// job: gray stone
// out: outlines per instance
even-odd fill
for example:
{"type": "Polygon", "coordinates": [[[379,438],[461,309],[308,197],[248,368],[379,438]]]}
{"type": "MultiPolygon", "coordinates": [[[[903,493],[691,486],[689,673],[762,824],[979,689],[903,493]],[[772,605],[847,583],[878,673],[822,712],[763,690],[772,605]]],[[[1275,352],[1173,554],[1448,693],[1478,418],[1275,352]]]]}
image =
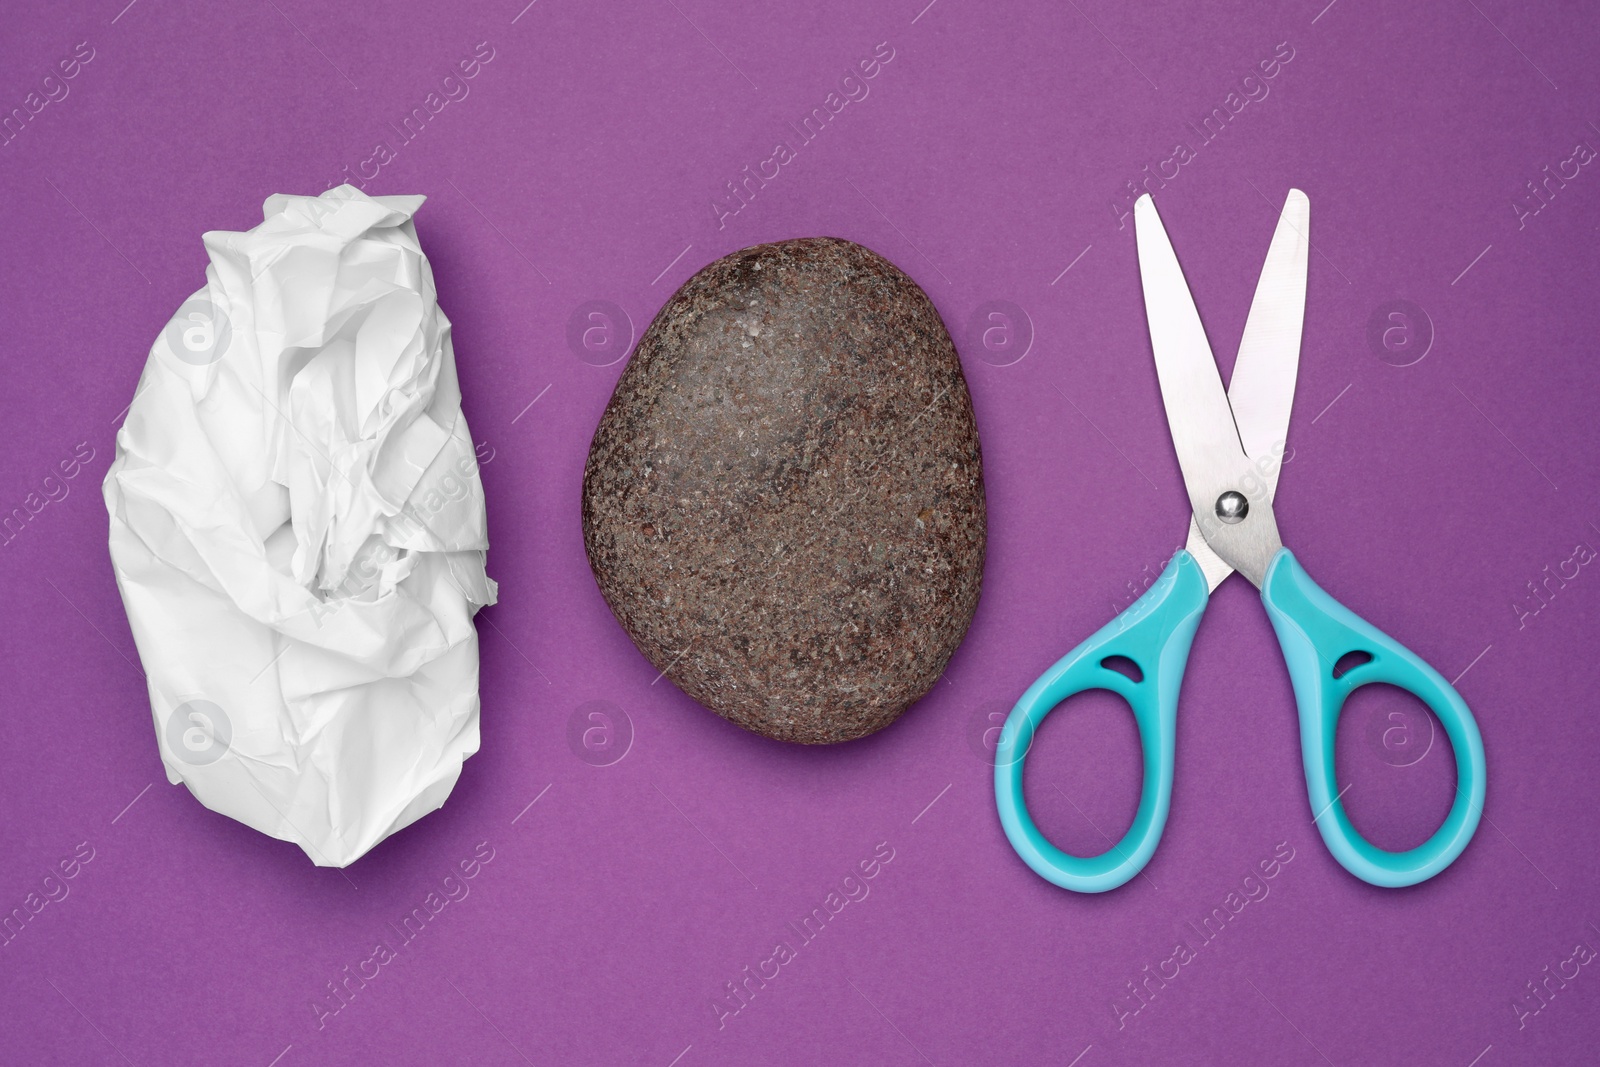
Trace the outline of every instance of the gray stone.
{"type": "Polygon", "coordinates": [[[621,376],[592,441],[582,488],[585,546],[601,592],[638,649],[688,695],[740,726],[779,740],[817,744],[860,738],[888,725],[935,684],[970,624],[979,597],[986,542],[986,515],[979,442],[967,385],[949,335],[927,295],[894,265],[862,246],[835,238],[809,238],[751,247],[712,263],[689,280],[658,313],[621,376]]]}

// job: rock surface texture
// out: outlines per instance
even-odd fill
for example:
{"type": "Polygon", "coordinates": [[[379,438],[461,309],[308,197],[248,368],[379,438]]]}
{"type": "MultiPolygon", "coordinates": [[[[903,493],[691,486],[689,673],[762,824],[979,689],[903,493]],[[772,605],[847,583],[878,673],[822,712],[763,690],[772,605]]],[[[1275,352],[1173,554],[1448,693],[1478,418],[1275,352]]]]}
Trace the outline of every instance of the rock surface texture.
{"type": "Polygon", "coordinates": [[[583,484],[583,527],[588,556],[603,596],[642,654],[692,698],[746,729],[783,741],[823,744],[863,737],[889,724],[935,684],[970,624],[979,596],[986,543],[986,515],[980,450],[969,392],[951,339],[927,295],[892,263],[860,245],[834,238],[806,238],[748,248],[712,263],[690,279],[658,313],[621,376],[592,441],[583,484]]]}

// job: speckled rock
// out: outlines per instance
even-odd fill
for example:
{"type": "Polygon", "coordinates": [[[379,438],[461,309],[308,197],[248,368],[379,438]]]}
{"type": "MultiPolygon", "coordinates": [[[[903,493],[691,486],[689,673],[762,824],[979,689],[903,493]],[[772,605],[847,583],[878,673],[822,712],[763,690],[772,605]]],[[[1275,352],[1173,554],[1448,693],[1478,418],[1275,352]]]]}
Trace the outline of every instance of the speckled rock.
{"type": "Polygon", "coordinates": [[[593,439],[583,484],[583,528],[589,560],[605,599],[640,651],[687,694],[740,726],[775,739],[819,745],[862,737],[891,723],[936,682],[970,624],[979,596],[986,541],[986,517],[979,442],[967,385],[948,333],[926,294],[893,264],[862,246],[835,238],[809,238],[751,247],[710,264],[688,281],[658,313],[622,374],[593,439]]]}

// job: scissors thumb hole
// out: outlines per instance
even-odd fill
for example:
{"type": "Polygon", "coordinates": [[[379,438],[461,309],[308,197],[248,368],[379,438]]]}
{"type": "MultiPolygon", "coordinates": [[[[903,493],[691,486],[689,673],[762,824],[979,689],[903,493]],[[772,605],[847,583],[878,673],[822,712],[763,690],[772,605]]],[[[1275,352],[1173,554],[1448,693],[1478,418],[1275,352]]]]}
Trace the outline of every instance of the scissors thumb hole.
{"type": "Polygon", "coordinates": [[[1143,787],[1141,742],[1131,705],[1110,689],[1090,688],[1067,696],[1051,710],[1037,730],[1023,772],[1023,789],[1027,806],[1041,834],[1068,856],[1090,859],[1111,851],[1123,838],[1135,820],[1143,787]]]}
{"type": "Polygon", "coordinates": [[[1357,831],[1372,845],[1390,852],[1405,852],[1426,842],[1446,820],[1457,791],[1457,766],[1449,736],[1425,702],[1402,687],[1376,682],[1358,686],[1346,699],[1335,730],[1335,772],[1344,810],[1357,831]]]}

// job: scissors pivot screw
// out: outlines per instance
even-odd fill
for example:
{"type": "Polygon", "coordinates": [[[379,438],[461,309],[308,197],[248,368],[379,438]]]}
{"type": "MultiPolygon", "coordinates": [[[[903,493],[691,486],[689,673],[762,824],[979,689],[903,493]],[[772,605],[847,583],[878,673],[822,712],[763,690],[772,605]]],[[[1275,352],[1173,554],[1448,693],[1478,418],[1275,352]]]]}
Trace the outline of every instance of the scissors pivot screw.
{"type": "Polygon", "coordinates": [[[1216,501],[1215,510],[1217,517],[1223,522],[1231,525],[1241,522],[1247,515],[1249,511],[1249,503],[1245,496],[1239,492],[1230,490],[1220,495],[1216,501]]]}

